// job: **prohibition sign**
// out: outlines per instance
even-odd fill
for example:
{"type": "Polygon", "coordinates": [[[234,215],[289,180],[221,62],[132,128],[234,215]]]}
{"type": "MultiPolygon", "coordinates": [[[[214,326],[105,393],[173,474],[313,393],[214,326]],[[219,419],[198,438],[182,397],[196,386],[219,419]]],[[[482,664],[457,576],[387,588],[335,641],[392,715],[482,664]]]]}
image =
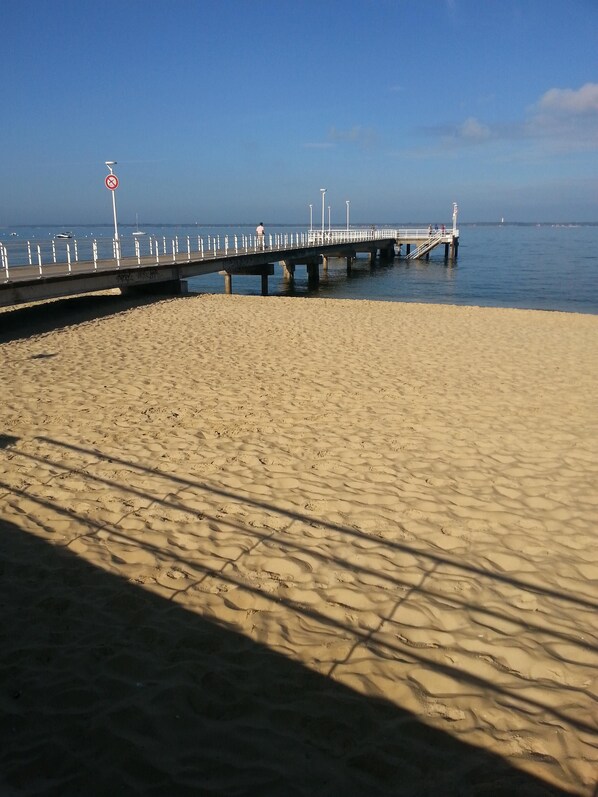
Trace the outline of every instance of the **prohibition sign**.
{"type": "Polygon", "coordinates": [[[113,191],[118,187],[119,181],[116,175],[110,173],[105,179],[105,184],[107,188],[113,191]]]}

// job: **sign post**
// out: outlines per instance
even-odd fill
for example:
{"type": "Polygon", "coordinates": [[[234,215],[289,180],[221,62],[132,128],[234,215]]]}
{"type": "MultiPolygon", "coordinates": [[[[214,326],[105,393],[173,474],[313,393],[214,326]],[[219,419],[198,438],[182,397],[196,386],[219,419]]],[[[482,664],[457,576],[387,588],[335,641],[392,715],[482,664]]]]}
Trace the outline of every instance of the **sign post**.
{"type": "Polygon", "coordinates": [[[114,238],[116,246],[118,247],[119,238],[117,222],[116,204],[115,195],[116,188],[118,187],[119,183],[118,177],[113,172],[112,167],[117,163],[113,161],[107,161],[105,163],[111,173],[105,178],[105,185],[112,193],[113,218],[114,222],[114,238]]]}

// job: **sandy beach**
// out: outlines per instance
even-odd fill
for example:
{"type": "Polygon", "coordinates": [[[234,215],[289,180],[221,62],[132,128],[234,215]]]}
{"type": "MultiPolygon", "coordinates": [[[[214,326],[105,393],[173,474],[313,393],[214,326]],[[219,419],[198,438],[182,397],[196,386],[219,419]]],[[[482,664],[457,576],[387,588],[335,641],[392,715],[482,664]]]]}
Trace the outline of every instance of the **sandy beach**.
{"type": "Polygon", "coordinates": [[[382,302],[205,295],[134,304],[110,295],[0,313],[0,410],[1,648],[0,793],[8,795],[298,795],[596,795],[598,780],[598,316],[382,302]]]}

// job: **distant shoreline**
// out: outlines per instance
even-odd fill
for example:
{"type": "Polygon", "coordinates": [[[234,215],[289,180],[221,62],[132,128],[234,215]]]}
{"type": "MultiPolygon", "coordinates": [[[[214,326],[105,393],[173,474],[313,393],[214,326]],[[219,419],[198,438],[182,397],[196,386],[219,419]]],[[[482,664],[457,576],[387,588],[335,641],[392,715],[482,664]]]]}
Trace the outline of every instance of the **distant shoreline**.
{"type": "MultiPolygon", "coordinates": [[[[499,227],[598,227],[598,221],[589,222],[585,221],[501,222],[478,221],[476,222],[459,222],[458,227],[475,227],[480,226],[499,227]]],[[[155,222],[146,222],[144,227],[166,227],[171,228],[186,227],[201,228],[208,227],[215,228],[246,227],[251,228],[255,227],[255,222],[230,222],[224,223],[202,222],[183,222],[177,223],[155,222]]],[[[0,230],[31,228],[42,228],[53,227],[68,228],[72,227],[101,228],[113,229],[113,223],[88,223],[70,222],[68,223],[43,223],[0,225],[0,230]]],[[[396,222],[390,221],[388,222],[357,222],[351,224],[351,228],[377,227],[428,227],[429,221],[418,221],[396,222]]],[[[310,227],[304,222],[286,222],[284,223],[268,223],[269,228],[310,227]]],[[[124,223],[119,223],[120,228],[133,228],[137,226],[134,222],[124,223]]],[[[319,225],[313,225],[315,229],[319,225]]],[[[336,228],[342,225],[332,226],[336,228]]]]}

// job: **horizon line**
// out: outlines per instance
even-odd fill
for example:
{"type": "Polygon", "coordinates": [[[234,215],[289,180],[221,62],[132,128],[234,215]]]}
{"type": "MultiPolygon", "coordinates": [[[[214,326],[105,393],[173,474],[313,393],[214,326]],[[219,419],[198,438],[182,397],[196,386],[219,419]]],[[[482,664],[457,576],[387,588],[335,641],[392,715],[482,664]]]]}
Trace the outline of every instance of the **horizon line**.
{"type": "MultiPolygon", "coordinates": [[[[459,222],[458,226],[546,226],[561,225],[598,226],[598,220],[592,221],[565,220],[551,221],[497,221],[480,220],[459,222]]],[[[256,222],[147,222],[141,226],[153,227],[253,227],[256,222]]],[[[113,223],[81,222],[60,223],[52,222],[36,222],[32,223],[0,224],[0,229],[42,227],[82,227],[113,228],[113,223]]],[[[402,222],[358,221],[350,224],[350,228],[367,227],[372,225],[390,227],[428,227],[430,222],[414,221],[402,222]]],[[[265,225],[272,227],[311,227],[304,222],[272,222],[265,225]]],[[[119,227],[136,227],[136,222],[119,222],[119,227]]],[[[345,223],[336,226],[332,224],[332,229],[346,229],[345,223]]],[[[313,225],[312,230],[321,230],[321,225],[313,225]]],[[[328,225],[324,228],[328,230],[328,225]]]]}

